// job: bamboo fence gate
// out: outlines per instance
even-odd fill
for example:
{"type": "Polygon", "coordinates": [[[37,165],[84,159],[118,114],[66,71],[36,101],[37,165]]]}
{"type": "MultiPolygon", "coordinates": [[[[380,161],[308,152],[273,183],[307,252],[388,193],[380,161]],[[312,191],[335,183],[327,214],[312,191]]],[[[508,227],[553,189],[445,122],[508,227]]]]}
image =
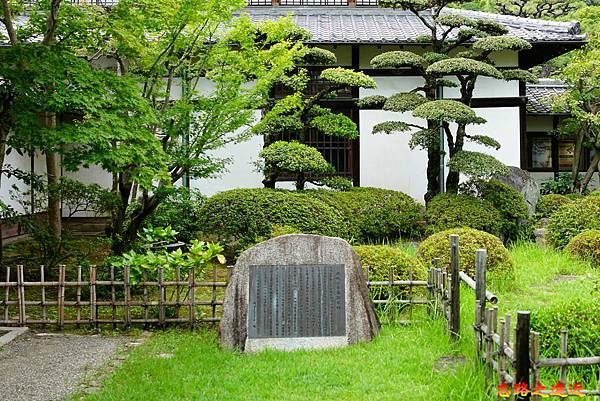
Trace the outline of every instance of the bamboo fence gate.
{"type": "Polygon", "coordinates": [[[600,356],[568,358],[568,334],[566,330],[561,331],[561,355],[557,358],[541,358],[540,341],[540,333],[530,330],[530,311],[519,311],[513,337],[510,314],[498,319],[497,297],[486,289],[486,268],[487,250],[481,249],[476,252],[476,275],[475,280],[459,269],[459,236],[450,235],[450,273],[438,266],[430,270],[429,280],[432,291],[432,310],[434,314],[443,316],[447,320],[450,336],[455,339],[460,336],[460,292],[461,282],[475,291],[475,319],[473,326],[477,341],[477,351],[485,366],[486,382],[491,384],[493,376],[498,386],[497,395],[501,398],[513,398],[519,400],[538,400],[552,396],[557,397],[573,397],[600,396],[600,390],[585,390],[567,382],[567,369],[571,366],[600,366],[600,356]],[[540,379],[542,368],[560,368],[560,378],[558,382],[550,388],[541,385],[540,379]]]}

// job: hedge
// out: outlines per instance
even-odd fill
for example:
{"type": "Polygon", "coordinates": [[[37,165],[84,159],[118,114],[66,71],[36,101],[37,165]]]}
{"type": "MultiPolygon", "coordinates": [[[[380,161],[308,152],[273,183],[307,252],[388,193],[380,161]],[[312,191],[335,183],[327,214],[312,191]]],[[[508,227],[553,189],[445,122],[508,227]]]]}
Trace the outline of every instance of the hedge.
{"type": "Polygon", "coordinates": [[[573,201],[567,197],[563,195],[557,194],[550,194],[541,196],[536,206],[536,217],[538,220],[544,218],[548,218],[552,216],[560,207],[566,204],[572,203],[573,201]]]}
{"type": "MultiPolygon", "coordinates": [[[[394,280],[408,280],[410,276],[409,272],[411,268],[413,272],[412,276],[413,280],[427,280],[427,272],[422,262],[396,247],[384,245],[362,245],[353,247],[361,261],[362,266],[364,270],[369,272],[368,279],[371,281],[388,281],[390,267],[394,272],[394,280]]],[[[371,296],[378,297],[382,295],[387,298],[388,290],[386,286],[380,287],[371,287],[371,296]]],[[[396,294],[404,296],[408,293],[408,287],[399,289],[395,288],[396,294]]],[[[418,291],[415,287],[414,292],[418,291]]]]}
{"type": "Polygon", "coordinates": [[[586,230],[572,238],[566,247],[565,250],[570,253],[583,259],[588,260],[596,266],[600,266],[600,230],[586,230]]]}
{"type": "Polygon", "coordinates": [[[600,229],[600,197],[585,197],[562,206],[550,217],[547,229],[547,239],[549,243],[556,248],[561,249],[568,245],[571,239],[584,231],[592,229],[600,229]]]}
{"type": "Polygon", "coordinates": [[[432,266],[435,258],[440,258],[442,265],[450,265],[450,242],[449,238],[451,234],[455,234],[459,235],[459,263],[460,269],[464,271],[472,277],[475,275],[475,259],[476,251],[483,248],[487,250],[487,270],[491,272],[512,273],[513,269],[513,265],[508,251],[497,237],[491,234],[481,231],[469,228],[457,228],[443,231],[435,234],[426,239],[420,246],[417,253],[417,257],[428,266],[432,266]]]}
{"type": "Polygon", "coordinates": [[[349,191],[340,192],[321,190],[306,191],[316,197],[323,200],[342,212],[347,218],[352,226],[352,230],[358,232],[358,239],[365,241],[374,241],[391,240],[403,237],[413,237],[419,235],[422,230],[422,221],[421,206],[411,197],[401,192],[384,189],[366,187],[362,188],[354,188],[349,191]]]}
{"type": "Polygon", "coordinates": [[[496,208],[501,215],[502,221],[501,234],[505,240],[516,240],[522,232],[523,223],[528,220],[528,207],[523,195],[508,185],[496,180],[480,182],[477,186],[479,195],[483,200],[488,202],[496,208]]]}
{"type": "Polygon", "coordinates": [[[302,233],[334,236],[349,239],[355,237],[356,233],[351,231],[352,226],[340,211],[323,201],[303,192],[269,189],[237,189],[219,193],[208,199],[201,208],[199,214],[199,222],[202,228],[202,236],[207,239],[221,242],[226,247],[226,254],[231,256],[263,239],[270,237],[275,226],[283,226],[295,229],[302,233]]]}
{"type": "Polygon", "coordinates": [[[503,220],[499,211],[489,202],[467,195],[457,195],[448,193],[444,193],[433,198],[428,205],[426,212],[427,227],[426,231],[430,234],[457,227],[465,227],[483,231],[496,235],[501,233],[503,225],[503,220]]]}

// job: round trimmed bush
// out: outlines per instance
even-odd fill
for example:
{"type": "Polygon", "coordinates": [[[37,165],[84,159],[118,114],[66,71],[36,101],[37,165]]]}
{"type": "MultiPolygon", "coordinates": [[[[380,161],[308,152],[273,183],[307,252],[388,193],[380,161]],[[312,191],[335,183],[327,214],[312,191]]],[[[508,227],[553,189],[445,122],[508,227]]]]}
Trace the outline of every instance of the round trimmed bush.
{"type": "Polygon", "coordinates": [[[600,197],[586,197],[562,206],[551,216],[547,228],[547,239],[550,244],[556,248],[561,249],[568,245],[571,239],[584,231],[594,229],[600,229],[600,197]]]}
{"type": "Polygon", "coordinates": [[[208,199],[200,209],[199,220],[203,236],[207,239],[219,241],[225,246],[227,255],[233,255],[240,250],[256,243],[259,239],[269,238],[275,226],[286,226],[303,233],[333,236],[349,239],[357,235],[351,231],[351,226],[340,211],[323,201],[303,192],[268,189],[237,189],[219,193],[208,199]]]}
{"type": "Polygon", "coordinates": [[[562,206],[568,204],[573,201],[567,197],[563,195],[557,194],[548,194],[540,197],[540,198],[536,206],[536,219],[548,218],[562,206]]]}
{"type": "MultiPolygon", "coordinates": [[[[368,277],[369,281],[388,281],[390,268],[394,270],[394,280],[408,280],[410,277],[409,271],[412,267],[412,276],[413,280],[427,280],[427,272],[422,262],[396,247],[384,245],[362,245],[353,247],[359,257],[364,271],[368,271],[368,277]]],[[[387,296],[388,287],[383,286],[379,287],[371,287],[371,295],[376,296],[383,295],[387,296]]],[[[400,289],[396,289],[399,293],[404,294],[408,292],[408,287],[400,289]]]]}
{"type": "Polygon", "coordinates": [[[430,234],[457,227],[466,227],[487,232],[496,235],[501,233],[503,224],[503,220],[499,211],[489,202],[467,195],[458,195],[447,193],[435,196],[429,203],[426,212],[427,227],[426,231],[430,234]]]}
{"type": "Polygon", "coordinates": [[[332,205],[346,216],[354,229],[359,233],[359,239],[366,241],[377,241],[416,236],[420,234],[422,229],[422,221],[421,206],[411,197],[401,192],[384,189],[364,187],[365,188],[354,188],[349,191],[340,192],[321,190],[306,191],[332,205]]]}
{"type": "Polygon", "coordinates": [[[512,273],[513,269],[513,265],[508,251],[497,237],[491,234],[481,231],[469,228],[457,228],[443,231],[435,234],[426,239],[419,248],[416,256],[427,265],[432,266],[435,258],[440,258],[442,265],[450,265],[450,244],[449,235],[454,234],[459,235],[459,265],[461,269],[474,278],[475,270],[475,259],[476,251],[483,248],[487,250],[487,271],[491,272],[508,273],[512,273]]]}
{"type": "Polygon", "coordinates": [[[529,217],[527,204],[523,195],[508,185],[496,180],[482,181],[478,185],[479,196],[484,200],[490,203],[499,211],[502,218],[502,225],[501,232],[505,240],[513,240],[517,239],[522,231],[523,224],[529,217]]]}
{"type": "Polygon", "coordinates": [[[588,260],[597,266],[600,266],[600,230],[596,229],[597,230],[588,230],[584,231],[572,238],[566,247],[565,250],[570,253],[583,259],[588,260]]]}
{"type": "Polygon", "coordinates": [[[598,197],[600,197],[600,188],[598,189],[597,189],[590,193],[589,196],[598,197]]]}

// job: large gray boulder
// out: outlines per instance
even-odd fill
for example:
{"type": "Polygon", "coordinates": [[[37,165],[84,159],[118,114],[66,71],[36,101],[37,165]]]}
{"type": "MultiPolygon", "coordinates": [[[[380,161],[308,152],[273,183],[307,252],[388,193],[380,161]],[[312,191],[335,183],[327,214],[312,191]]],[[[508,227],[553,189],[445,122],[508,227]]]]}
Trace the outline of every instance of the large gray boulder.
{"type": "Polygon", "coordinates": [[[380,325],[371,300],[358,256],[347,242],[339,238],[300,234],[277,237],[259,244],[241,254],[236,264],[226,291],[220,328],[220,340],[223,347],[243,351],[257,351],[267,348],[285,350],[337,347],[370,341],[379,333],[380,325]]]}
{"type": "Polygon", "coordinates": [[[510,186],[522,194],[524,197],[528,206],[528,211],[530,216],[534,216],[536,206],[539,199],[541,197],[540,186],[531,175],[529,172],[513,166],[509,166],[509,173],[505,176],[497,177],[498,180],[510,186]]]}

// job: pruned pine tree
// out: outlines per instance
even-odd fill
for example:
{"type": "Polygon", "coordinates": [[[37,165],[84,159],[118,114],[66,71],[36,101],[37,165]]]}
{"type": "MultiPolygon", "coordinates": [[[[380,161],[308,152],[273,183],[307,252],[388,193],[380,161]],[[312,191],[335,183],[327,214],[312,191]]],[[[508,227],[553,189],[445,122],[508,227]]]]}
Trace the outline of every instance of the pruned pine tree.
{"type": "MultiPolygon", "coordinates": [[[[324,68],[337,63],[335,54],[325,49],[304,47],[293,72],[279,81],[279,85],[287,95],[270,103],[263,114],[261,121],[254,128],[254,132],[264,136],[267,145],[260,155],[259,167],[264,174],[263,184],[268,188],[274,188],[277,180],[284,175],[294,178],[297,190],[302,190],[307,182],[320,186],[326,186],[336,189],[347,189],[353,184],[348,180],[335,176],[335,169],[316,149],[302,143],[307,137],[310,129],[314,129],[323,134],[346,139],[355,139],[359,136],[358,128],[351,118],[321,105],[320,102],[335,95],[337,91],[349,88],[375,88],[376,84],[374,80],[362,73],[343,68],[324,68]],[[311,79],[308,67],[323,68],[318,76],[327,83],[316,93],[308,93],[311,79]],[[289,142],[278,140],[280,135],[297,139],[289,142]]],[[[304,39],[310,38],[307,32],[304,39]]]]}
{"type": "Polygon", "coordinates": [[[381,0],[380,6],[410,10],[432,34],[418,38],[419,42],[430,47],[427,52],[398,51],[386,52],[371,59],[372,68],[396,70],[412,70],[414,74],[423,78],[423,85],[405,93],[398,93],[386,98],[379,96],[363,98],[358,106],[365,108],[381,108],[385,110],[402,113],[408,112],[427,121],[425,125],[408,123],[401,120],[385,122],[374,126],[374,133],[408,132],[412,135],[410,143],[411,148],[421,148],[428,152],[427,178],[428,184],[424,200],[428,201],[439,192],[440,158],[442,151],[439,138],[440,127],[443,127],[449,152],[449,173],[446,179],[446,187],[449,192],[457,193],[460,174],[481,178],[488,177],[505,172],[506,167],[490,155],[464,150],[464,146],[467,141],[498,149],[500,144],[490,136],[468,133],[467,127],[486,123],[485,119],[479,117],[471,107],[475,87],[478,77],[488,77],[504,80],[536,81],[536,77],[528,71],[518,69],[500,70],[495,67],[491,54],[500,51],[519,51],[531,48],[529,43],[519,38],[504,36],[508,31],[503,25],[488,19],[472,19],[446,10],[450,1],[440,0],[381,0]],[[460,98],[453,100],[438,99],[438,88],[457,87],[460,91],[460,98]]]}

